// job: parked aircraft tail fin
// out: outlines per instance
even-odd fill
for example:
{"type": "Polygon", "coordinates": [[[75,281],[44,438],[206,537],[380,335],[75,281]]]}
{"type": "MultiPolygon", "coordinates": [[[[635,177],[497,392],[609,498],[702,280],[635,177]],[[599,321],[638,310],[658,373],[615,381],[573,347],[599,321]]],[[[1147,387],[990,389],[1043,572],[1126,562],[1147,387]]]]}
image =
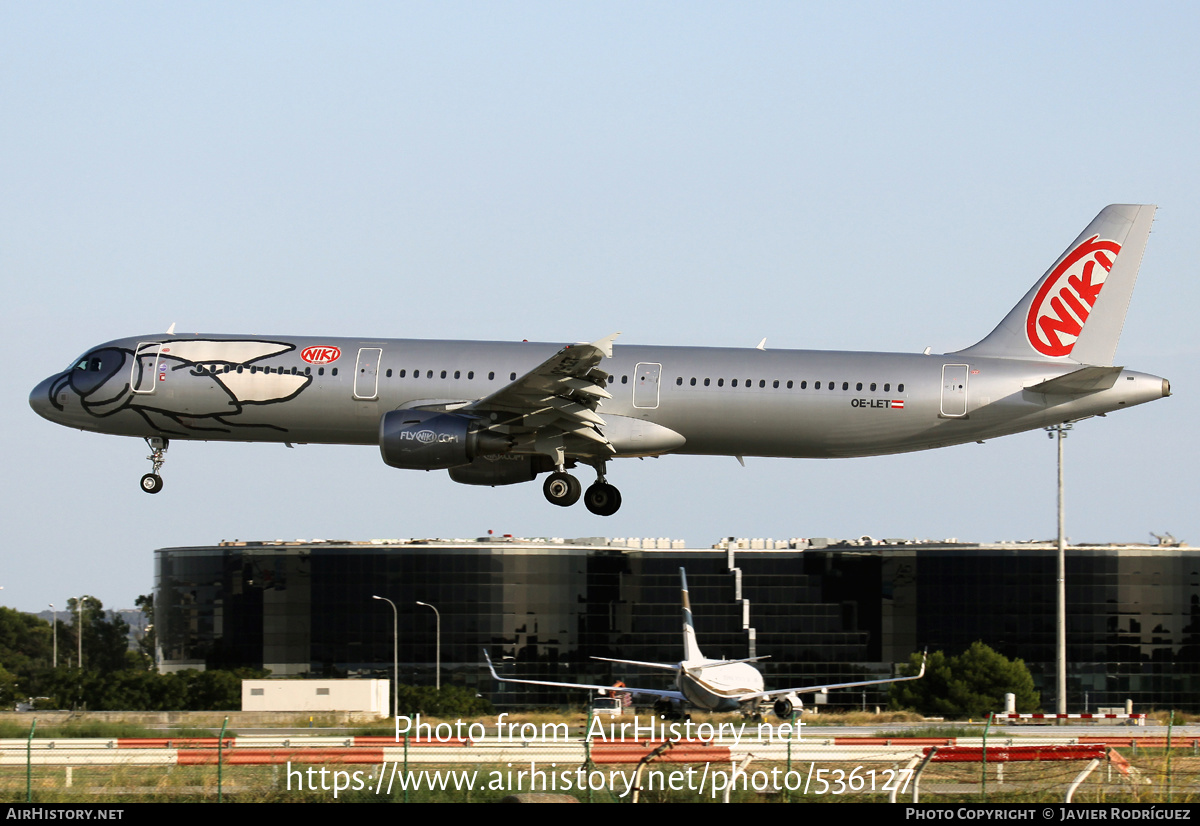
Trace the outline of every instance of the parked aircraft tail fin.
{"type": "Polygon", "coordinates": [[[1154,205],[1111,205],[1104,208],[987,338],[955,355],[1068,361],[1090,365],[1111,366],[1156,209],[1154,205]]]}
{"type": "Polygon", "coordinates": [[[680,567],[682,594],[684,663],[688,663],[703,659],[697,643],[690,602],[685,569],[680,567]]]}

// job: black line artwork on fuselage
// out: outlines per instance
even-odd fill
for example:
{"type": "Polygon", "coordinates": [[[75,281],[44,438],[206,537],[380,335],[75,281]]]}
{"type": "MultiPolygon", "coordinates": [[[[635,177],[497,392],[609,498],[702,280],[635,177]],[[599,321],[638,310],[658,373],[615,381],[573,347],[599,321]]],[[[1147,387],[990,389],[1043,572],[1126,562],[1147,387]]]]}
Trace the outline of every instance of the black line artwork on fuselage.
{"type": "Polygon", "coordinates": [[[296,397],[312,383],[314,377],[262,362],[295,350],[295,345],[277,341],[197,339],[185,341],[148,342],[135,350],[121,347],[105,347],[87,354],[56,380],[50,388],[50,402],[61,411],[66,408],[61,395],[69,390],[75,393],[85,414],[102,419],[128,410],[137,413],[156,431],[168,435],[184,436],[199,433],[232,433],[236,429],[267,429],[285,433],[288,429],[274,424],[232,421],[248,407],[283,403],[296,397]],[[188,392],[173,393],[184,382],[188,392]],[[197,385],[208,385],[207,391],[197,385]]]}

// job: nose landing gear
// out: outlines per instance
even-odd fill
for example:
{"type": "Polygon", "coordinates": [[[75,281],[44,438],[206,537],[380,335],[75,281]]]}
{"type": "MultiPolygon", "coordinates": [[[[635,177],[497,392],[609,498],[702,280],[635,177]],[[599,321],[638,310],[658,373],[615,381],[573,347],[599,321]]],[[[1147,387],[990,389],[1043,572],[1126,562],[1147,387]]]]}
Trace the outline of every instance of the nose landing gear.
{"type": "Polygon", "coordinates": [[[152,462],[152,471],[141,478],[140,483],[142,490],[151,494],[155,494],[162,490],[164,484],[159,472],[165,461],[165,454],[170,442],[164,437],[147,437],[145,441],[151,450],[151,455],[146,458],[152,462]]]}

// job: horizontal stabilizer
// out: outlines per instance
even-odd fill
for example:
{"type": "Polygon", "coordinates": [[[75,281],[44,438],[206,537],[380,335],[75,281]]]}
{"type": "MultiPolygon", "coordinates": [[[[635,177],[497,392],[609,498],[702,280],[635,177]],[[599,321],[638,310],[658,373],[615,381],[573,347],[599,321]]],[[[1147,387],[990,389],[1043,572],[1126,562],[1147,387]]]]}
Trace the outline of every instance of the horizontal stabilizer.
{"type": "Polygon", "coordinates": [[[1033,392],[1055,395],[1083,395],[1110,389],[1124,368],[1118,366],[1108,367],[1090,366],[1025,388],[1033,392]]]}

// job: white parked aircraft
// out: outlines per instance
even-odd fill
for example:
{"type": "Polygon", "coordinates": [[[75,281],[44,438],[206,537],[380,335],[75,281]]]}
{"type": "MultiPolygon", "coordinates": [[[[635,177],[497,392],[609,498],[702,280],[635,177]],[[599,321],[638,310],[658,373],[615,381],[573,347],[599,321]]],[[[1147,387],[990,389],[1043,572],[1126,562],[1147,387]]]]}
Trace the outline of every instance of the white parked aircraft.
{"type": "Polygon", "coordinates": [[[775,715],[786,720],[803,705],[798,695],[822,693],[837,689],[886,684],[919,679],[925,675],[925,660],[916,676],[765,690],[762,673],[748,663],[766,659],[766,656],[728,660],[714,660],[704,657],[697,643],[690,603],[685,569],[681,568],[683,627],[683,659],[677,663],[662,663],[595,657],[591,659],[633,666],[674,671],[676,688],[670,690],[503,678],[498,675],[486,651],[484,656],[493,678],[500,682],[653,696],[659,698],[656,708],[663,711],[670,707],[681,707],[688,704],[705,711],[726,712],[740,710],[751,715],[770,702],[775,715]]]}
{"type": "Polygon", "coordinates": [[[609,459],[679,454],[821,458],[881,455],[960,444],[1087,418],[1170,395],[1167,380],[1112,364],[1155,210],[1152,206],[1112,205],[1100,213],[988,336],[970,348],[944,355],[613,345],[615,335],[584,345],[299,337],[161,334],[120,339],[93,348],[31,391],[30,404],[41,416],[65,426],[147,439],[153,469],[140,480],[145,491],[157,494],[169,439],[377,445],[388,466],[420,470],[445,469],[459,483],[491,486],[527,482],[547,472],[543,492],[551,503],[568,507],[582,496],[590,512],[609,516],[621,506],[620,493],[605,477],[609,459]],[[585,492],[568,469],[590,465],[598,478],[585,492]]]}

